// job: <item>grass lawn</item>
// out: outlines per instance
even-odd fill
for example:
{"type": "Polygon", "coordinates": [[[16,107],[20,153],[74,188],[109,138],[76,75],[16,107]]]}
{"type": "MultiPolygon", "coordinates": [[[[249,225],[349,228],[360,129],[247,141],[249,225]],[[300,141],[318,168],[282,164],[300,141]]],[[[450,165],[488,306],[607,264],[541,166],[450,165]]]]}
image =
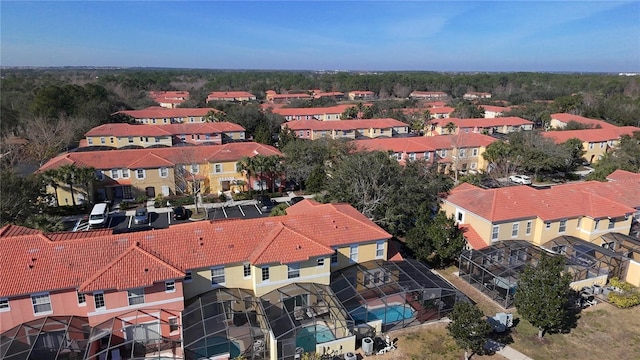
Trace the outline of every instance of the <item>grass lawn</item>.
{"type": "MultiPolygon", "coordinates": [[[[629,309],[619,309],[607,303],[600,303],[595,306],[585,309],[580,313],[576,328],[572,329],[568,334],[546,334],[542,340],[537,339],[537,329],[521,318],[510,334],[513,341],[510,346],[534,359],[579,359],[583,358],[602,359],[637,359],[640,352],[640,309],[637,307],[629,309]]],[[[452,267],[438,272],[473,300],[486,315],[493,315],[504,310],[467,283],[452,274],[458,269],[452,267]]],[[[428,358],[449,359],[448,354],[443,353],[442,357],[437,356],[428,358]]],[[[520,318],[513,307],[507,311],[514,313],[514,319],[520,318]]],[[[493,359],[499,358],[493,355],[493,359]]]]}

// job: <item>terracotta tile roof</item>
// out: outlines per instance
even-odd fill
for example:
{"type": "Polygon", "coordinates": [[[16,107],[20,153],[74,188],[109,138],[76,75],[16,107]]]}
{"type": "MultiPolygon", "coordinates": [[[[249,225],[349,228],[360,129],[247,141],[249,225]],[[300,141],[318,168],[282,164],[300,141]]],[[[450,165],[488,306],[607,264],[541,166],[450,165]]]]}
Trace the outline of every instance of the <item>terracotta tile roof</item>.
{"type": "Polygon", "coordinates": [[[326,97],[340,97],[344,96],[344,93],[340,92],[320,92],[314,94],[313,97],[317,99],[319,98],[326,97]]]}
{"type": "Polygon", "coordinates": [[[389,261],[404,261],[404,259],[397,247],[396,243],[393,241],[389,241],[388,244],[387,256],[389,261]]]}
{"type": "Polygon", "coordinates": [[[447,96],[447,94],[446,92],[434,91],[414,91],[409,95],[412,96],[447,96]]]}
{"type": "Polygon", "coordinates": [[[195,162],[201,163],[208,162],[212,163],[238,160],[243,157],[252,157],[258,154],[268,156],[282,154],[274,147],[253,142],[241,142],[222,145],[209,145],[161,148],[128,149],[124,150],[118,149],[104,151],[74,152],[61,154],[45,163],[38,171],[40,172],[66,164],[75,164],[79,166],[89,166],[100,169],[126,168],[130,169],[143,168],[155,168],[195,162]]]}
{"type": "Polygon", "coordinates": [[[17,225],[8,224],[1,228],[0,229],[0,237],[7,237],[27,235],[37,234],[41,232],[40,231],[33,229],[17,225]]]}
{"type": "Polygon", "coordinates": [[[442,106],[440,107],[428,108],[429,112],[433,115],[442,114],[450,114],[454,112],[455,110],[456,109],[452,107],[442,106]]]}
{"type": "Polygon", "coordinates": [[[407,138],[385,138],[358,140],[352,141],[357,149],[365,151],[391,151],[399,153],[415,153],[432,152],[436,150],[430,138],[433,137],[409,137],[407,138]]]}
{"type": "Polygon", "coordinates": [[[331,114],[341,114],[348,108],[356,106],[352,104],[345,104],[343,105],[338,105],[329,107],[309,108],[281,108],[273,109],[272,112],[283,116],[309,116],[331,114]]]}
{"type": "Polygon", "coordinates": [[[446,102],[438,101],[432,101],[430,102],[423,103],[428,107],[431,108],[439,108],[444,107],[446,106],[446,102]]]}
{"type": "Polygon", "coordinates": [[[571,121],[573,121],[585,125],[595,127],[599,126],[603,128],[617,127],[614,125],[606,122],[602,120],[588,118],[580,116],[567,113],[555,113],[551,115],[551,119],[555,119],[560,121],[566,124],[571,121]]]}
{"type": "Polygon", "coordinates": [[[459,227],[462,231],[463,235],[467,242],[473,249],[478,250],[488,247],[489,245],[484,242],[484,241],[471,225],[467,224],[460,224],[459,227]]]}
{"type": "Polygon", "coordinates": [[[116,114],[124,114],[132,117],[136,119],[157,118],[165,118],[180,117],[184,118],[190,116],[199,117],[207,115],[211,110],[215,113],[221,112],[219,110],[211,108],[176,108],[170,109],[156,106],[138,110],[125,110],[116,112],[116,114]]]}
{"type": "Polygon", "coordinates": [[[437,149],[451,149],[455,147],[457,148],[480,147],[485,147],[498,140],[490,136],[477,133],[463,133],[456,135],[441,135],[429,137],[432,145],[437,149]]]}
{"type": "Polygon", "coordinates": [[[244,91],[220,91],[216,92],[212,92],[208,94],[207,100],[217,98],[223,99],[232,98],[255,98],[256,96],[248,92],[244,91]]]}
{"type": "Polygon", "coordinates": [[[246,262],[261,263],[287,263],[300,261],[316,256],[331,254],[335,246],[387,239],[391,236],[350,206],[343,204],[320,204],[306,200],[289,208],[287,216],[250,219],[225,220],[179,224],[166,229],[122,234],[108,234],[94,233],[90,236],[78,238],[55,235],[56,242],[41,233],[6,236],[0,236],[0,257],[3,265],[0,269],[0,297],[12,296],[59,289],[80,288],[85,291],[134,288],[149,285],[154,282],[182,278],[186,270],[246,262]]]}
{"type": "Polygon", "coordinates": [[[592,218],[614,217],[625,216],[634,212],[633,206],[628,202],[621,202],[623,196],[631,196],[640,207],[640,195],[632,196],[633,193],[640,194],[640,182],[633,186],[626,184],[592,182],[559,185],[546,189],[537,189],[527,186],[517,186],[495,189],[481,189],[469,184],[451,191],[446,201],[467,210],[493,222],[497,222],[538,217],[545,221],[582,216],[588,216],[592,218]],[[617,192],[621,196],[614,196],[617,192]]]}
{"type": "Polygon", "coordinates": [[[542,136],[553,140],[557,143],[563,143],[572,138],[577,138],[584,142],[594,143],[597,142],[602,142],[619,139],[621,136],[626,135],[632,136],[635,131],[640,131],[640,128],[631,126],[626,126],[624,127],[609,127],[597,129],[572,130],[552,131],[541,132],[542,136]]]}
{"type": "Polygon", "coordinates": [[[497,118],[468,118],[462,119],[458,118],[438,119],[432,121],[432,123],[444,126],[450,122],[455,124],[459,128],[487,128],[505,126],[510,126],[533,125],[531,121],[517,117],[499,117],[497,118]]]}
{"type": "Polygon", "coordinates": [[[105,124],[98,126],[88,131],[84,136],[113,136],[117,137],[136,136],[168,136],[184,134],[201,134],[220,133],[228,131],[246,131],[241,125],[228,122],[213,122],[211,123],[193,123],[171,124],[157,124],[159,125],[117,123],[105,124]]]}
{"type": "Polygon", "coordinates": [[[634,183],[640,182],[640,173],[634,173],[629,171],[623,170],[618,169],[612,173],[608,176],[607,175],[607,180],[611,181],[630,182],[636,182],[634,183]]]}
{"type": "Polygon", "coordinates": [[[490,105],[478,105],[486,111],[494,112],[498,112],[503,113],[511,111],[511,107],[494,106],[490,105]]]}
{"type": "Polygon", "coordinates": [[[378,128],[407,127],[410,125],[391,118],[382,118],[380,119],[352,120],[320,121],[318,120],[298,120],[286,122],[282,126],[286,126],[295,131],[300,130],[349,130],[378,128]]]}

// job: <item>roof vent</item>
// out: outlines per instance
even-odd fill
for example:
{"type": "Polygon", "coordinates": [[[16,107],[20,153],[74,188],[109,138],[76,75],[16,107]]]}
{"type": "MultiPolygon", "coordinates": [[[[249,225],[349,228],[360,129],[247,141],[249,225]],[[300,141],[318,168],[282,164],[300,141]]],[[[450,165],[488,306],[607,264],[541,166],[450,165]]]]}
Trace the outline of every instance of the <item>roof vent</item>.
{"type": "Polygon", "coordinates": [[[301,250],[302,248],[302,246],[301,245],[297,245],[296,248],[297,250],[301,250]]]}
{"type": "Polygon", "coordinates": [[[149,270],[150,269],[146,268],[144,270],[145,273],[149,272],[149,270]]]}

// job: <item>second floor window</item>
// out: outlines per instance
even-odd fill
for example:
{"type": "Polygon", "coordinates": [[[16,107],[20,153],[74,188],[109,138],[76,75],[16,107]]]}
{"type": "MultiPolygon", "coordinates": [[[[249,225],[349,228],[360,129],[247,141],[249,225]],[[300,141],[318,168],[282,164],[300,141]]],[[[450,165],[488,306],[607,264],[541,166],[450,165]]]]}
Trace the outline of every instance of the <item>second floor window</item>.
{"type": "Polygon", "coordinates": [[[518,223],[514,223],[512,226],[512,237],[517,237],[518,235],[519,228],[519,224],[518,223]]]}
{"type": "Polygon", "coordinates": [[[473,150],[472,148],[472,155],[473,157],[477,157],[478,155],[478,149],[474,148],[473,150]]]}
{"type": "Polygon", "coordinates": [[[224,267],[219,267],[215,268],[211,268],[211,281],[212,285],[217,285],[226,283],[225,282],[225,278],[224,267]]]}
{"type": "Polygon", "coordinates": [[[492,227],[492,233],[491,237],[492,241],[497,241],[499,236],[499,227],[500,226],[496,225],[492,227]]]}
{"type": "Polygon", "coordinates": [[[128,301],[129,305],[135,305],[144,303],[144,292],[143,288],[139,288],[137,289],[133,289],[128,291],[128,301]]]}
{"type": "Polygon", "coordinates": [[[199,170],[199,164],[192,164],[191,166],[191,170],[193,174],[198,174],[199,170]]]}
{"type": "Polygon", "coordinates": [[[261,273],[262,277],[262,281],[266,281],[270,279],[270,273],[269,268],[268,266],[264,266],[263,268],[262,266],[261,273]]]}
{"type": "Polygon", "coordinates": [[[51,313],[52,309],[51,301],[49,293],[45,293],[41,294],[37,294],[31,296],[33,306],[34,314],[38,314],[51,313]]]}
{"type": "Polygon", "coordinates": [[[319,267],[323,267],[324,265],[324,258],[318,258],[317,261],[317,266],[319,267]]]}
{"type": "Polygon", "coordinates": [[[337,248],[331,256],[331,264],[337,264],[338,262],[338,251],[337,248]]]}
{"type": "Polygon", "coordinates": [[[111,178],[114,179],[118,179],[119,177],[119,169],[112,169],[111,172],[111,178]]]}
{"type": "Polygon", "coordinates": [[[350,248],[350,261],[353,262],[357,262],[358,260],[358,245],[351,245],[350,248]]]}
{"type": "Polygon", "coordinates": [[[93,294],[95,307],[96,310],[104,309],[106,307],[104,295],[102,292],[98,292],[93,294]]]}
{"type": "Polygon", "coordinates": [[[289,264],[288,267],[288,277],[289,279],[296,278],[300,277],[300,265],[297,263],[293,264],[289,264]]]}
{"type": "Polygon", "coordinates": [[[136,172],[136,179],[142,180],[140,179],[145,179],[145,170],[143,169],[137,169],[136,172]]]}
{"type": "Polygon", "coordinates": [[[532,222],[530,221],[528,221],[526,225],[526,235],[530,235],[531,233],[532,222]]]}
{"type": "Polygon", "coordinates": [[[223,172],[223,168],[222,164],[214,164],[214,173],[221,173],[223,172]]]}
{"type": "Polygon", "coordinates": [[[567,220],[561,220],[559,226],[559,232],[561,233],[566,231],[566,228],[567,220]]]}
{"type": "Polygon", "coordinates": [[[382,258],[384,255],[384,241],[380,241],[376,242],[376,258],[382,258]]]}
{"type": "Polygon", "coordinates": [[[243,267],[243,276],[246,278],[251,276],[251,265],[249,264],[244,264],[243,267]]]}
{"type": "Polygon", "coordinates": [[[174,280],[170,280],[165,282],[165,292],[175,292],[176,288],[175,286],[175,282],[174,280]]]}
{"type": "Polygon", "coordinates": [[[159,168],[159,174],[161,178],[165,178],[168,177],[168,168],[164,167],[160,167],[162,168],[159,168]]]}
{"type": "Polygon", "coordinates": [[[78,292],[77,293],[77,297],[78,303],[81,307],[82,306],[86,305],[86,299],[85,294],[78,292]]]}
{"type": "Polygon", "coordinates": [[[465,158],[466,156],[466,149],[459,149],[459,157],[461,158],[465,158]]]}

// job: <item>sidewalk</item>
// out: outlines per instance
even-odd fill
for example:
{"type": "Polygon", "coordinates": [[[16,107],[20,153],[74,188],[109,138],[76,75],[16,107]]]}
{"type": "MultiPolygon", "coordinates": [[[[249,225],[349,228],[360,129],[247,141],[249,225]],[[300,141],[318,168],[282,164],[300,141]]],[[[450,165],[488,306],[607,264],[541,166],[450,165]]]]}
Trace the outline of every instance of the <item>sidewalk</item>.
{"type": "Polygon", "coordinates": [[[533,360],[533,359],[518,351],[507,345],[502,344],[497,342],[493,340],[489,340],[484,347],[485,349],[494,351],[495,353],[500,355],[510,360],[533,360]]]}

